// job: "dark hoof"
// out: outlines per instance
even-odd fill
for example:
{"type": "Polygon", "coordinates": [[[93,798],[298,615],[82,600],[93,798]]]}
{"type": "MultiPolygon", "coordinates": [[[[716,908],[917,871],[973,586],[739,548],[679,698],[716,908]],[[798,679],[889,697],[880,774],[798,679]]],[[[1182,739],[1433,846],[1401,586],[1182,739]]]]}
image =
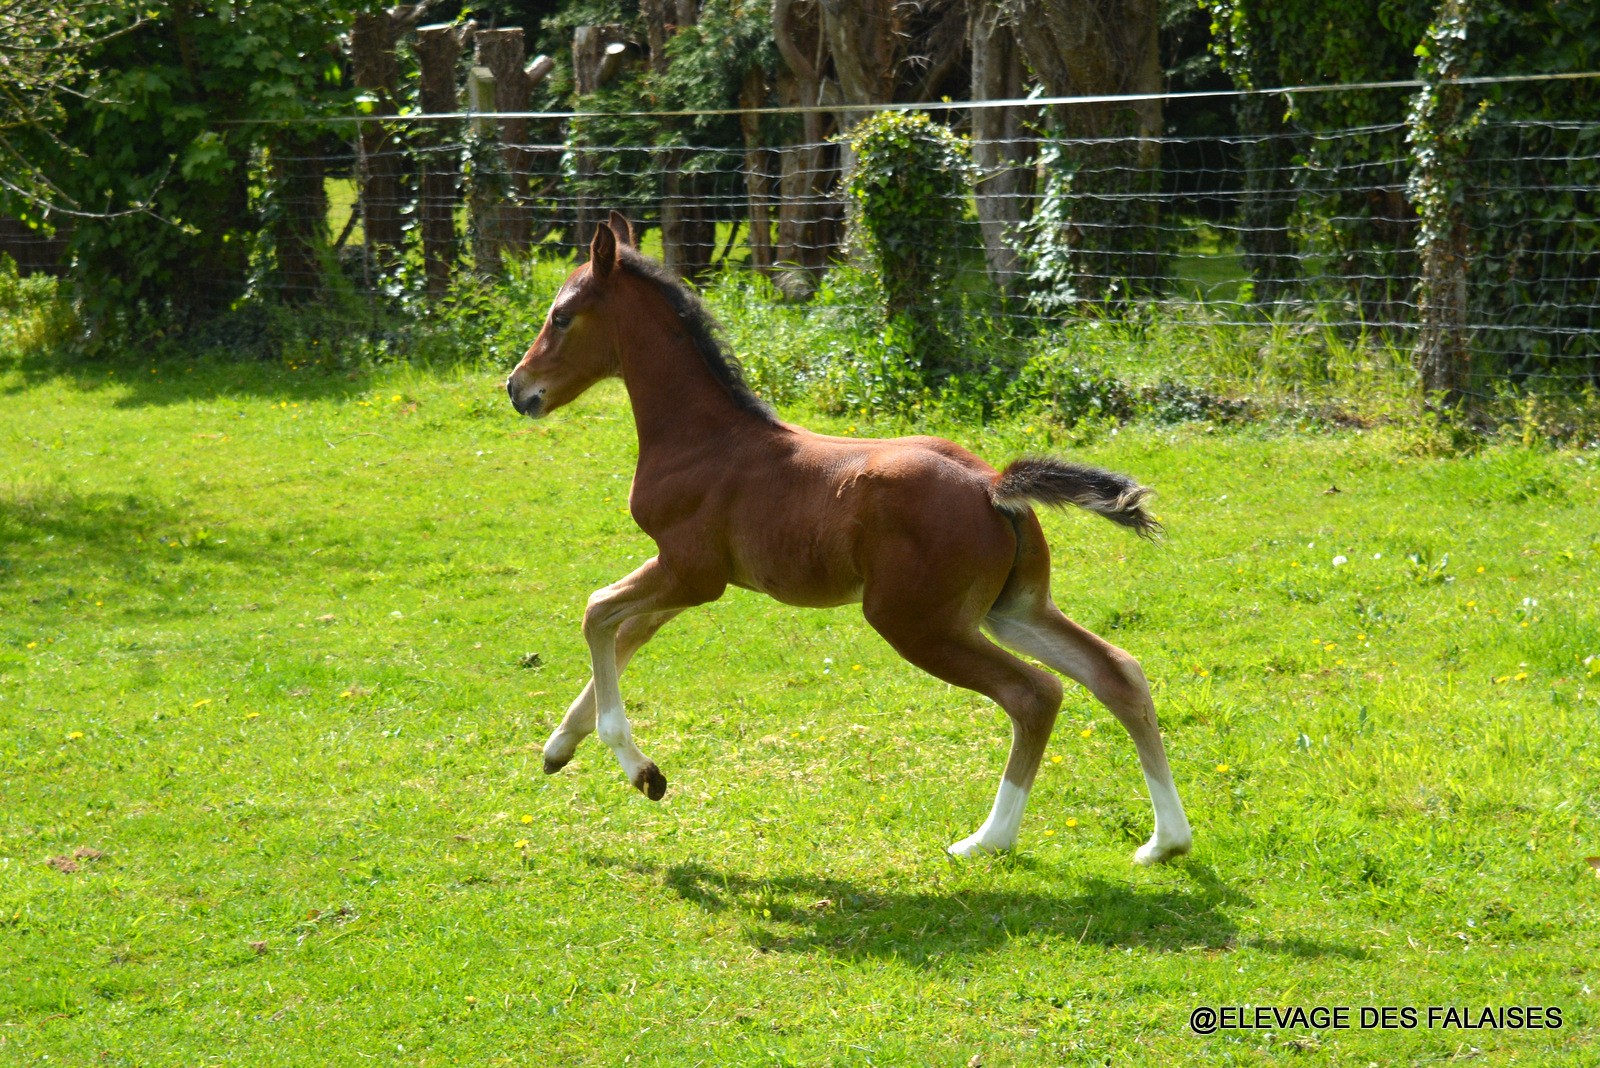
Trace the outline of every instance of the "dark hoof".
{"type": "Polygon", "coordinates": [[[543,761],[543,770],[546,775],[552,774],[560,770],[568,764],[572,758],[562,759],[546,756],[543,761]]]}
{"type": "Polygon", "coordinates": [[[649,763],[639,770],[632,784],[654,802],[661,800],[667,789],[667,781],[654,763],[649,763]]]}

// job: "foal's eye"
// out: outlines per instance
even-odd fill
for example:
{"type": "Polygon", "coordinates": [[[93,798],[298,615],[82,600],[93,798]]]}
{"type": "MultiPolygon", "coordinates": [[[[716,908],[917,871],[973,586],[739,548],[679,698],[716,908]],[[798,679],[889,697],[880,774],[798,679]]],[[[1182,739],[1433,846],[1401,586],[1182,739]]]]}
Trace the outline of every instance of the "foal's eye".
{"type": "Polygon", "coordinates": [[[564,330],[571,324],[571,316],[567,313],[561,312],[552,314],[552,323],[558,330],[564,330]]]}

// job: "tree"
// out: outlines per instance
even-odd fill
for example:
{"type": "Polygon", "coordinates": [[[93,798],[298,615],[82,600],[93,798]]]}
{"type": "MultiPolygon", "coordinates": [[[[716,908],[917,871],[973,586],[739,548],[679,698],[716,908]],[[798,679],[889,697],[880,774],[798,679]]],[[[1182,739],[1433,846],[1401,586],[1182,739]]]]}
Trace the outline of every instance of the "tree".
{"type": "MultiPolygon", "coordinates": [[[[1010,288],[1022,269],[1017,246],[1032,175],[1026,164],[1032,146],[1025,137],[1023,109],[1015,106],[973,109],[971,157],[977,172],[975,202],[990,279],[1002,290],[1010,288]]],[[[975,101],[1018,100],[1026,94],[1021,47],[1001,0],[973,0],[970,17],[971,99],[975,101]]]]}
{"type": "Polygon", "coordinates": [[[13,0],[0,6],[0,162],[0,201],[19,213],[37,219],[47,212],[60,216],[104,214],[83,203],[55,182],[39,163],[41,141],[62,157],[71,158],[75,150],[56,134],[69,99],[93,99],[97,85],[93,69],[85,65],[84,56],[111,39],[138,27],[139,19],[123,19],[105,3],[79,0],[58,3],[47,0],[13,0]]]}
{"type": "Polygon", "coordinates": [[[1051,110],[1052,124],[1061,139],[1053,177],[1061,188],[1064,216],[1037,237],[1067,250],[1076,298],[1094,299],[1153,286],[1162,273],[1159,256],[1158,201],[1162,107],[1158,96],[1164,87],[1159,55],[1159,0],[1009,0],[1008,9],[1013,24],[1027,28],[1016,35],[1027,65],[1049,96],[1099,96],[1148,94],[1145,99],[1058,105],[1051,110]]]}
{"type": "Polygon", "coordinates": [[[966,5],[958,0],[936,0],[920,4],[884,0],[772,0],[772,33],[783,63],[778,82],[781,103],[792,106],[835,108],[833,113],[812,112],[802,115],[801,145],[785,152],[782,205],[779,226],[779,258],[819,271],[841,238],[839,208],[830,193],[837,183],[842,161],[832,138],[851,129],[871,113],[871,105],[935,99],[945,92],[964,93],[957,71],[965,54],[966,5]]]}
{"type": "MultiPolygon", "coordinates": [[[[71,233],[72,285],[92,322],[131,312],[168,313],[183,323],[225,308],[244,292],[253,268],[270,269],[269,230],[251,188],[252,159],[272,146],[273,122],[306,121],[332,111],[347,112],[352,101],[333,50],[343,11],[320,8],[327,21],[305,18],[303,7],[288,0],[258,0],[247,5],[214,0],[176,0],[157,9],[105,4],[106,18],[77,59],[84,71],[93,71],[93,93],[63,96],[47,120],[23,132],[16,149],[59,195],[57,202],[85,212],[71,233]]],[[[50,222],[59,213],[53,205],[43,215],[50,222]]]]}
{"type": "Polygon", "coordinates": [[[1333,85],[1412,78],[1415,71],[1414,50],[1429,21],[1431,0],[1205,0],[1213,16],[1214,47],[1237,88],[1252,91],[1236,100],[1245,177],[1241,216],[1241,245],[1258,303],[1277,302],[1296,290],[1299,260],[1315,255],[1333,263],[1343,291],[1333,295],[1357,300],[1367,321],[1390,324],[1402,318],[1414,270],[1412,251],[1414,217],[1406,202],[1403,129],[1407,100],[1401,90],[1278,95],[1259,91],[1284,86],[1333,85]],[[1339,137],[1309,138],[1304,134],[1336,132],[1339,137]]]}

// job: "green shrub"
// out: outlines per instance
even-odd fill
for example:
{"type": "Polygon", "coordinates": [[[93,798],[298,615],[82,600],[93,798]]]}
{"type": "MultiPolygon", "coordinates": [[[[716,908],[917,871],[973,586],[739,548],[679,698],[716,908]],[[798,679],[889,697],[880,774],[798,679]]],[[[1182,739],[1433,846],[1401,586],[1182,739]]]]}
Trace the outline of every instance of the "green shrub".
{"type": "Polygon", "coordinates": [[[847,138],[854,161],[846,183],[853,243],[865,267],[883,320],[889,349],[902,349],[909,366],[924,387],[936,389],[955,377],[974,370],[960,279],[963,258],[979,244],[967,212],[972,167],[965,142],[946,127],[933,122],[924,114],[884,112],[861,122],[847,138]]]}

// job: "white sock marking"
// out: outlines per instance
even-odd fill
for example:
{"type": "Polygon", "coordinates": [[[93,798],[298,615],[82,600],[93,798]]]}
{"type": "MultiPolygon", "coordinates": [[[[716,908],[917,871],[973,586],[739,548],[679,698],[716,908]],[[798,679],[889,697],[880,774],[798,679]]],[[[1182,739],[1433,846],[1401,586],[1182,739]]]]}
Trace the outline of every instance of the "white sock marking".
{"type": "Polygon", "coordinates": [[[959,856],[981,855],[1008,849],[1015,845],[1028,795],[1027,791],[1002,778],[991,812],[981,827],[972,835],[948,847],[949,853],[959,856]]]}
{"type": "Polygon", "coordinates": [[[1161,781],[1145,774],[1155,813],[1155,827],[1151,839],[1135,853],[1135,860],[1142,864],[1160,863],[1189,851],[1192,841],[1192,832],[1175,787],[1171,781],[1161,781]]]}

